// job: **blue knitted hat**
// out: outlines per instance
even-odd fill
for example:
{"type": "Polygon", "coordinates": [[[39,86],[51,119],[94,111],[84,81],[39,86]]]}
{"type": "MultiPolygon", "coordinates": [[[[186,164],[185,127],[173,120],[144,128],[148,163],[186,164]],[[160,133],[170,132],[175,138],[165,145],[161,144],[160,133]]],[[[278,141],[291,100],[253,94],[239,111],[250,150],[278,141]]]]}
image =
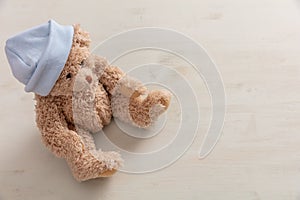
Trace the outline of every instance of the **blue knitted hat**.
{"type": "Polygon", "coordinates": [[[5,51],[13,74],[21,83],[25,84],[25,92],[33,92],[43,96],[45,96],[49,94],[64,67],[71,49],[74,30],[72,26],[64,26],[60,25],[53,20],[49,20],[47,23],[32,28],[10,38],[6,42],[5,51]]]}

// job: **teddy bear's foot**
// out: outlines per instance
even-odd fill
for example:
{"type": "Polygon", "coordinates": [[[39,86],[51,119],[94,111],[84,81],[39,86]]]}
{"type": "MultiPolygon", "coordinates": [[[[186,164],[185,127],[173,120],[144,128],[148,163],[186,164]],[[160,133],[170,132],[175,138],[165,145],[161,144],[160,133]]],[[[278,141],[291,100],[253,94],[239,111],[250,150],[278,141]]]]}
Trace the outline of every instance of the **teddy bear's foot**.
{"type": "Polygon", "coordinates": [[[103,177],[108,177],[112,175],[119,169],[122,164],[122,160],[120,156],[121,155],[116,152],[105,152],[97,151],[99,152],[94,151],[96,152],[88,152],[83,154],[76,158],[68,159],[67,161],[72,171],[74,178],[79,181],[83,181],[96,178],[103,177]]]}
{"type": "Polygon", "coordinates": [[[155,91],[150,91],[146,97],[142,94],[137,92],[133,93],[130,99],[129,110],[132,121],[138,126],[142,128],[146,128],[158,118],[162,113],[166,111],[170,103],[171,95],[171,93],[167,91],[163,90],[153,90],[155,91]]]}

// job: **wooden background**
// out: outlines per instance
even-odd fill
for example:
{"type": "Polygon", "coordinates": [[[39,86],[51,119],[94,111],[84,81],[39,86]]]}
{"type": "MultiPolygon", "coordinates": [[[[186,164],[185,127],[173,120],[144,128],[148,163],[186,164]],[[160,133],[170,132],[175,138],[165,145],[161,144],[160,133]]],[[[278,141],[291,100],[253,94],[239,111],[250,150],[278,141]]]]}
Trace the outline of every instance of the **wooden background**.
{"type": "MultiPolygon", "coordinates": [[[[191,0],[185,1],[175,0],[143,0],[121,1],[114,0],[76,1],[67,0],[53,1],[34,1],[0,0],[0,22],[1,26],[0,43],[0,121],[0,199],[76,199],[103,200],[130,199],[203,199],[208,200],[225,199],[266,200],[300,199],[300,83],[300,0],[253,0],[249,1],[227,0],[191,0]],[[29,27],[46,22],[50,17],[63,24],[81,23],[83,27],[91,33],[93,47],[111,35],[136,27],[153,26],[169,28],[182,32],[203,45],[217,65],[223,78],[227,97],[227,113],[222,137],[211,155],[203,160],[198,160],[197,154],[207,126],[209,117],[209,102],[204,91],[198,92],[203,98],[201,106],[203,117],[200,124],[199,133],[191,147],[174,165],[154,173],[139,175],[119,173],[111,179],[95,180],[79,184],[72,178],[64,161],[57,159],[42,146],[34,120],[34,108],[33,95],[25,93],[22,85],[13,78],[3,50],[6,38],[29,27]]],[[[176,61],[164,61],[169,64],[178,65],[176,61]]],[[[204,88],[199,81],[199,88],[204,88]]]]}

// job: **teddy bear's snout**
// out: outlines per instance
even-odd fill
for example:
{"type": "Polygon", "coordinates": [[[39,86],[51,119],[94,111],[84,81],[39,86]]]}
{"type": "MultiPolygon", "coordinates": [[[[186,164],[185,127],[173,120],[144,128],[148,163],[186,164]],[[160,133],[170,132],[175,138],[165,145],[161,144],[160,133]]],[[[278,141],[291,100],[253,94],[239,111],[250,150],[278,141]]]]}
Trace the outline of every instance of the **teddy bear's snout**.
{"type": "Polygon", "coordinates": [[[90,75],[87,75],[86,78],[85,78],[88,83],[91,84],[93,79],[92,78],[90,75]]]}

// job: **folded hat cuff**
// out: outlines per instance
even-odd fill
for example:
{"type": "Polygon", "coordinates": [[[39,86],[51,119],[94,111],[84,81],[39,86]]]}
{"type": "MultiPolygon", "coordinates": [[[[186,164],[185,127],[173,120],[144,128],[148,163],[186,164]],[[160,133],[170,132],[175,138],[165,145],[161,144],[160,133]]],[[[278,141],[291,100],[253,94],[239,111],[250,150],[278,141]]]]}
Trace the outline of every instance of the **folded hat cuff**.
{"type": "Polygon", "coordinates": [[[49,20],[49,40],[44,52],[43,52],[39,61],[38,61],[36,69],[28,82],[25,87],[25,92],[33,92],[38,94],[42,96],[47,96],[50,92],[55,84],[61,73],[68,58],[72,45],[73,36],[74,32],[74,28],[71,26],[63,26],[58,24],[53,20],[49,20]]]}

